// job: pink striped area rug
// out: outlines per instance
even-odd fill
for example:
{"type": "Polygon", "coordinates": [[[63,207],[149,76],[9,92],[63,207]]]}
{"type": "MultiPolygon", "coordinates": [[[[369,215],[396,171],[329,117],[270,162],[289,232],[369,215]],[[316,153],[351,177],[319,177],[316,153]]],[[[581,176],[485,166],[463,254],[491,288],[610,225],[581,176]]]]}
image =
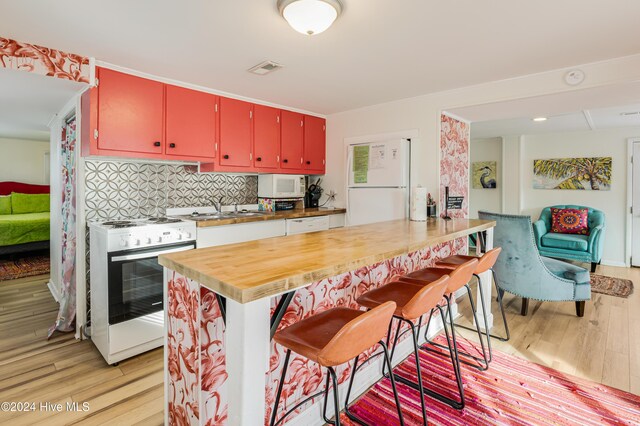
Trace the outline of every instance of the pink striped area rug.
{"type": "MultiPolygon", "coordinates": [[[[428,421],[430,425],[624,425],[640,425],[640,396],[635,395],[570,375],[494,350],[492,362],[488,371],[482,372],[462,363],[462,371],[466,403],[464,410],[459,411],[426,396],[428,421]]],[[[374,386],[352,406],[351,411],[372,426],[395,425],[399,423],[389,380],[385,379],[374,386]]],[[[425,386],[454,397],[455,380],[449,359],[427,351],[421,351],[421,365],[425,386]]],[[[419,393],[410,388],[398,383],[405,425],[422,425],[419,393]]],[[[413,355],[396,368],[396,374],[416,380],[415,362],[413,355]]],[[[340,419],[347,425],[356,425],[343,414],[340,419]]],[[[459,344],[468,349],[470,343],[459,340],[459,344]]],[[[438,336],[439,343],[445,343],[444,337],[438,336]]]]}

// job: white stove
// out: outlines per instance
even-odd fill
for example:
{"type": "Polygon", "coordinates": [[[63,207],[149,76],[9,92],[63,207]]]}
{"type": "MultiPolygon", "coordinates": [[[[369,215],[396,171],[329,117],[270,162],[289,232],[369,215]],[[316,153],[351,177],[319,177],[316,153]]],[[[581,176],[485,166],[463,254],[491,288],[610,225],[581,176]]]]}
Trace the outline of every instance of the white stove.
{"type": "Polygon", "coordinates": [[[158,262],[158,255],[195,249],[196,223],[175,218],[160,217],[129,220],[90,223],[91,318],[91,338],[107,362],[111,364],[163,345],[164,327],[164,269],[158,262]]]}
{"type": "Polygon", "coordinates": [[[178,243],[182,242],[195,241],[196,237],[196,224],[192,221],[186,221],[178,218],[166,217],[155,217],[142,219],[122,220],[90,223],[90,229],[95,229],[95,232],[107,235],[107,252],[111,252],[129,249],[133,249],[178,243]]]}

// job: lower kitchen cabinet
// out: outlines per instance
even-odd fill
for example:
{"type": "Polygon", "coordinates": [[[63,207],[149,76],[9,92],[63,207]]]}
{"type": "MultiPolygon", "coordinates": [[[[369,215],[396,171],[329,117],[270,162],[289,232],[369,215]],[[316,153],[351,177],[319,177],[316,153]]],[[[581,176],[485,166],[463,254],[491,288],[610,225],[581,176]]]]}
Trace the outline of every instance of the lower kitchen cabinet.
{"type": "Polygon", "coordinates": [[[205,227],[197,227],[197,239],[196,244],[197,248],[202,248],[243,242],[281,236],[285,236],[286,233],[285,220],[270,220],[264,221],[225,225],[205,227]]]}

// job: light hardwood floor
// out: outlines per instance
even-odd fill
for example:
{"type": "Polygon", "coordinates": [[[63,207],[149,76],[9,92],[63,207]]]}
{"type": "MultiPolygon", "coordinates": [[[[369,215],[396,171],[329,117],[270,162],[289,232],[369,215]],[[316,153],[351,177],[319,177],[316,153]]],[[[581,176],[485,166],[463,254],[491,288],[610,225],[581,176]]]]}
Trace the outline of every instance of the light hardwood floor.
{"type": "Polygon", "coordinates": [[[46,425],[79,424],[88,425],[119,424],[124,425],[141,424],[158,425],[163,423],[163,373],[162,348],[122,362],[116,367],[108,366],[100,354],[90,341],[77,341],[72,334],[57,334],[50,340],[46,340],[47,330],[55,321],[58,307],[46,286],[48,276],[38,276],[0,283],[0,401],[63,403],[62,413],[51,411],[21,412],[0,412],[0,424],[23,425],[41,424],[46,425]],[[66,402],[89,402],[89,412],[66,412],[66,402]]]}
{"type": "MultiPolygon", "coordinates": [[[[521,299],[505,293],[504,300],[512,339],[506,343],[492,339],[493,348],[521,357],[536,363],[548,366],[563,372],[585,378],[640,395],[640,288],[640,268],[624,268],[600,266],[595,273],[633,280],[636,289],[628,299],[593,293],[591,302],[587,302],[584,317],[580,319],[575,315],[575,302],[538,302],[531,299],[527,318],[520,315],[521,299]]],[[[494,332],[503,335],[502,320],[494,297],[493,304],[494,332]]],[[[472,318],[467,301],[460,304],[464,321],[472,318]]],[[[462,329],[462,334],[477,341],[477,335],[462,329]]]]}
{"type": "MultiPolygon", "coordinates": [[[[108,366],[90,341],[75,341],[73,334],[60,334],[46,341],[47,328],[55,321],[57,307],[46,286],[47,277],[42,276],[0,283],[0,402],[8,401],[65,403],[70,402],[89,403],[90,411],[73,413],[64,412],[9,413],[0,411],[0,424],[22,425],[95,424],[163,424],[163,407],[162,348],[120,363],[117,367],[108,366]]],[[[640,394],[640,290],[635,293],[626,299],[596,294],[587,305],[584,319],[576,317],[574,303],[531,302],[528,317],[519,316],[520,300],[507,295],[505,299],[512,339],[504,343],[493,340],[494,348],[572,374],[640,394]]],[[[599,267],[598,273],[631,279],[640,286],[640,269],[599,267]]],[[[469,317],[468,307],[463,303],[460,307],[465,318],[469,317]]],[[[499,325],[499,313],[494,307],[495,322],[499,325]]],[[[469,332],[462,331],[466,335],[473,337],[469,332]]]]}

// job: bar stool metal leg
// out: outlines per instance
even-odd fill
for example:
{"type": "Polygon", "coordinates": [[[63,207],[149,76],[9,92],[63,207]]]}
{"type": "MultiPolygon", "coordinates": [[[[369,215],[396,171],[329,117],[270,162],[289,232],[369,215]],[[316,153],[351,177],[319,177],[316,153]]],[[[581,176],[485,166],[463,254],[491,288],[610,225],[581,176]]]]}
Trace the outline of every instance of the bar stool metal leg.
{"type": "MultiPolygon", "coordinates": [[[[477,332],[481,346],[483,357],[477,357],[466,352],[458,351],[459,355],[470,358],[482,364],[480,365],[475,364],[460,358],[460,362],[464,363],[481,371],[487,370],[489,365],[489,358],[484,344],[484,340],[480,331],[475,310],[475,303],[469,286],[466,283],[465,285],[472,309],[474,320],[477,326],[476,328],[468,328],[454,323],[451,307],[451,296],[445,296],[447,304],[447,315],[449,318],[451,329],[451,333],[455,343],[455,328],[459,327],[468,329],[477,332]]],[[[427,334],[428,328],[425,332],[425,339],[427,344],[443,349],[447,349],[446,347],[429,339],[427,334]]],[[[427,350],[437,353],[440,353],[425,345],[421,348],[427,350]]],[[[428,323],[429,324],[431,320],[431,315],[428,323]]]]}
{"type": "Polygon", "coordinates": [[[275,426],[277,411],[283,387],[288,366],[291,353],[291,350],[287,350],[286,352],[284,364],[280,382],[279,383],[275,401],[271,417],[270,426],[275,426]]]}
{"type": "MultiPolygon", "coordinates": [[[[359,356],[357,356],[354,361],[352,373],[347,391],[345,403],[345,412],[349,419],[362,425],[368,426],[366,422],[365,422],[350,411],[349,402],[351,392],[357,370],[359,356]]],[[[404,426],[404,422],[395,380],[394,375],[390,375],[389,377],[391,384],[397,409],[399,422],[401,426],[404,426]]],[[[384,341],[379,342],[383,350],[384,359],[383,360],[383,373],[384,371],[384,366],[388,364],[389,371],[391,371],[391,363],[387,346],[384,341]]]]}
{"type": "MultiPolygon", "coordinates": [[[[327,421],[327,423],[337,426],[341,426],[340,415],[340,409],[338,391],[338,383],[337,376],[335,370],[331,367],[327,367],[328,374],[331,378],[332,383],[333,387],[334,407],[335,415],[335,421],[327,421]]],[[[325,411],[324,415],[326,421],[326,403],[327,399],[325,396],[325,411]]],[[[326,392],[328,393],[329,390],[327,386],[326,392]]]]}

